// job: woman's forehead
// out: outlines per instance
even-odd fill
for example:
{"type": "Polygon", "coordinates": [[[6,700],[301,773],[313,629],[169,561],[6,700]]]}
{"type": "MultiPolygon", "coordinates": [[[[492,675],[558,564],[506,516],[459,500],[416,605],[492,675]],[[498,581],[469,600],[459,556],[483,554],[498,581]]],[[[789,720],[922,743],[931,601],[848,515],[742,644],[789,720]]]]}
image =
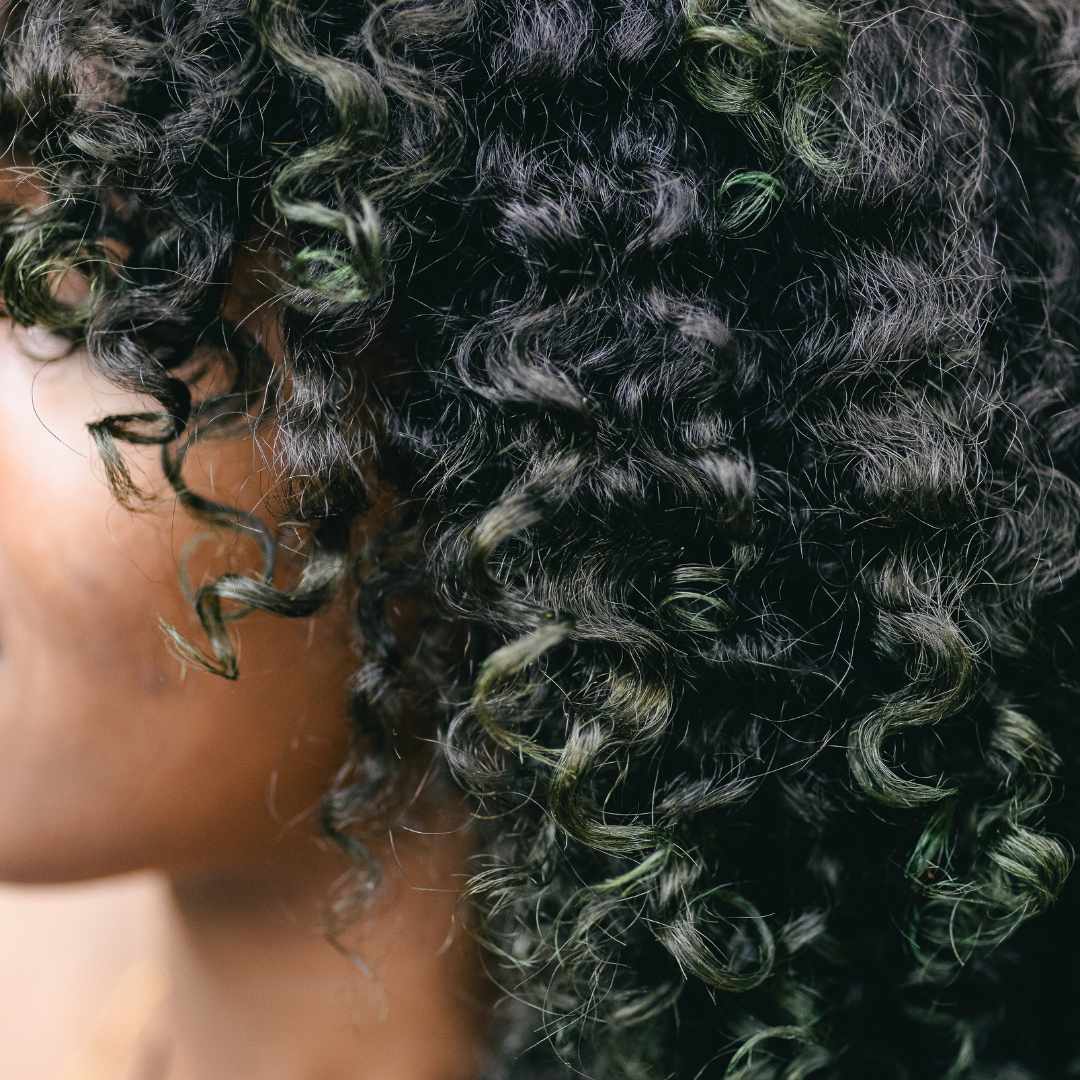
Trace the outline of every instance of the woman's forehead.
{"type": "MultiPolygon", "coordinates": [[[[221,314],[227,319],[244,327],[271,352],[280,355],[282,346],[274,286],[277,261],[266,240],[265,231],[261,237],[236,245],[228,272],[228,284],[222,304],[221,314]]],[[[7,208],[37,209],[48,204],[49,197],[41,170],[26,153],[9,144],[0,155],[0,210],[7,208]]],[[[128,256],[127,246],[114,235],[99,235],[91,240],[111,258],[120,262],[128,256]]],[[[63,275],[62,287],[59,282],[57,294],[73,302],[85,295],[85,284],[76,281],[81,275],[72,271],[63,275]]]]}
{"type": "Polygon", "coordinates": [[[40,178],[40,172],[26,154],[10,143],[0,153],[0,206],[13,206],[34,207],[43,205],[49,200],[40,178]]]}

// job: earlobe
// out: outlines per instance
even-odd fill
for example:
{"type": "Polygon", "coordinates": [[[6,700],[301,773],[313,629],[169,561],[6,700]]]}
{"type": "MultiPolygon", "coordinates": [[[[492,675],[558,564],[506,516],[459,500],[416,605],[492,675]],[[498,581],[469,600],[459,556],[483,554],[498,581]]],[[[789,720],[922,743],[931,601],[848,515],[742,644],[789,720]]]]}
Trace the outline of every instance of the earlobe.
{"type": "Polygon", "coordinates": [[[37,325],[24,326],[16,322],[12,329],[12,340],[16,347],[25,355],[34,360],[45,362],[61,359],[71,353],[75,347],[75,342],[37,325]]]}

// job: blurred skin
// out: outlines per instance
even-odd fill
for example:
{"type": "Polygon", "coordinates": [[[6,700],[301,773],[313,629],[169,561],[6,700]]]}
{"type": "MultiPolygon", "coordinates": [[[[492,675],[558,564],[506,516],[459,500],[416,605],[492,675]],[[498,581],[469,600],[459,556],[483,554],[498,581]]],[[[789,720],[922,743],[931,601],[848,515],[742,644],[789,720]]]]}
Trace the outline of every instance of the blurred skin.
{"type": "MultiPolygon", "coordinates": [[[[185,665],[170,653],[157,623],[159,613],[199,645],[206,642],[177,581],[182,545],[208,528],[179,506],[160,472],[157,447],[125,447],[125,457],[164,499],[149,513],[131,513],[115,503],[85,425],[107,414],[160,408],[154,400],[118,391],[90,369],[79,353],[43,363],[19,345],[48,356],[49,337],[26,331],[0,319],[0,494],[8,511],[0,518],[0,792],[0,876],[10,881],[70,880],[145,867],[187,872],[271,845],[279,824],[312,806],[345,752],[344,682],[355,661],[348,651],[348,614],[342,596],[323,616],[293,621],[257,613],[231,624],[240,642],[241,679],[231,682],[185,665]],[[268,813],[269,778],[274,777],[273,814],[268,813]]],[[[271,485],[252,440],[205,440],[190,451],[185,476],[193,489],[250,509],[259,507],[271,485]]],[[[257,545],[241,535],[219,529],[191,555],[192,583],[226,570],[259,570],[257,545]]],[[[296,559],[283,550],[285,580],[297,573],[296,559]]]]}
{"type": "MultiPolygon", "coordinates": [[[[56,337],[0,319],[0,670],[0,882],[65,883],[145,869],[161,872],[166,928],[159,958],[170,974],[171,995],[153,1020],[153,1032],[173,1048],[167,1080],[245,1076],[274,1080],[355,1076],[360,1062],[367,1080],[447,1080],[474,1074],[472,1055],[484,1029],[486,996],[472,951],[455,927],[457,897],[470,849],[462,808],[449,801],[415,807],[416,832],[373,829],[368,840],[386,875],[380,893],[345,943],[360,952],[366,975],[321,939],[320,919],[330,887],[346,867],[337,849],[318,838],[312,810],[346,755],[345,682],[359,662],[351,644],[349,585],[324,612],[305,620],[254,612],[228,625],[239,654],[240,677],[233,682],[186,665],[172,654],[156,620],[161,615],[201,648],[206,641],[177,578],[181,552],[195,534],[211,532],[187,561],[193,586],[227,571],[259,572],[261,555],[251,538],[201,522],[181,508],[159,469],[159,447],[122,447],[139,488],[161,497],[148,511],[133,513],[114,501],[85,424],[106,415],[160,409],[156,400],[117,390],[56,337]]],[[[184,475],[193,491],[259,514],[274,527],[269,448],[261,438],[202,440],[187,454],[184,475]]],[[[0,163],[0,198],[35,202],[40,196],[8,160],[0,163]]],[[[295,581],[303,558],[282,547],[276,585],[295,581]]],[[[245,267],[234,284],[243,303],[245,267]]],[[[378,523],[378,503],[363,527],[378,523]]]]}
{"type": "MultiPolygon", "coordinates": [[[[159,447],[122,444],[123,455],[140,487],[158,497],[148,513],[121,508],[109,490],[86,424],[109,414],[161,409],[156,399],[119,390],[91,369],[84,354],[54,335],[0,317],[0,494],[7,512],[0,519],[0,822],[0,879],[36,882],[93,877],[148,866],[183,873],[269,845],[284,821],[311,807],[345,752],[344,682],[355,661],[349,650],[347,594],[314,619],[289,620],[257,612],[230,624],[239,643],[242,678],[233,682],[185,665],[170,652],[157,622],[159,614],[204,648],[206,639],[179,585],[178,568],[183,545],[207,530],[188,563],[193,586],[225,571],[258,572],[261,558],[252,538],[199,521],[180,506],[161,472],[159,447]],[[184,817],[177,820],[177,795],[183,792],[184,817]]],[[[185,477],[194,491],[266,516],[266,504],[275,484],[263,460],[270,455],[265,439],[200,440],[186,456],[185,477]]],[[[40,204],[43,194],[9,156],[0,160],[0,200],[40,204]]],[[[293,580],[301,563],[283,547],[277,584],[293,580]]],[[[70,274],[60,287],[72,299],[81,286],[70,274]]],[[[230,307],[245,295],[234,287],[230,307]]]]}

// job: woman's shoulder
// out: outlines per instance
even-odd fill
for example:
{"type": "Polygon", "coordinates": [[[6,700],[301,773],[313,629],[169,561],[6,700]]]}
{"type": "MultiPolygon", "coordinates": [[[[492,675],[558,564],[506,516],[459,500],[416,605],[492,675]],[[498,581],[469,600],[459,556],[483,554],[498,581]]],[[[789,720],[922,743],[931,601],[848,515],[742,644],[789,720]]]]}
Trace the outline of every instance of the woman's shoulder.
{"type": "Polygon", "coordinates": [[[153,1080],[164,1075],[168,1057],[168,1046],[162,1037],[151,1029],[151,1023],[166,993],[167,984],[164,969],[147,955],[131,963],[111,986],[104,988],[100,1010],[89,1040],[71,1054],[57,1080],[153,1080]]]}
{"type": "Polygon", "coordinates": [[[0,951],[5,975],[0,983],[0,1075],[30,1080],[48,1080],[67,1075],[63,1070],[75,1048],[84,1046],[97,1030],[114,991],[137,958],[151,954],[158,941],[156,894],[159,885],[148,876],[137,875],[71,885],[0,885],[0,951]]]}

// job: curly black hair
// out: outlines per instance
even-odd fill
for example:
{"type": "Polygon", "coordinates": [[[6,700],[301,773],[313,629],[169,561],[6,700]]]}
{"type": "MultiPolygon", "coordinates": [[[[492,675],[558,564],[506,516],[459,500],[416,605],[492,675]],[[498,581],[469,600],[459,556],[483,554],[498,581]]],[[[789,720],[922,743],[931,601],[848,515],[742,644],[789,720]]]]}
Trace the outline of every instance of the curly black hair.
{"type": "Polygon", "coordinates": [[[561,1076],[663,1080],[838,1078],[1024,1080],[1078,1075],[1075,841],[1080,834],[1080,685],[1075,643],[1080,613],[1080,4],[1064,0],[439,0],[15,0],[0,47],[0,124],[49,197],[38,206],[7,206],[0,227],[0,290],[9,317],[71,336],[103,374],[160,400],[161,412],[107,417],[91,427],[117,498],[140,505],[117,442],[159,443],[171,487],[194,514],[259,535],[267,566],[261,579],[228,573],[192,593],[209,651],[162,625],[180,656],[230,679],[239,675],[227,623],[256,608],[298,618],[318,610],[349,577],[360,583],[349,716],[357,750],[322,803],[322,826],[358,863],[357,895],[378,880],[356,826],[393,807],[403,765],[393,747],[405,716],[429,717],[442,777],[468,796],[483,844],[466,892],[504,999],[491,1078],[561,1076]],[[181,479],[184,451],[195,433],[237,435],[272,416],[288,512],[311,527],[311,554],[293,585],[274,584],[275,537],[263,522],[192,492],[181,479]],[[222,305],[236,259],[258,254],[281,327],[281,364],[222,305]],[[229,364],[229,390],[197,400],[200,356],[229,364]],[[420,632],[404,642],[387,615],[395,596],[421,604],[420,632]],[[383,491],[396,493],[386,525],[357,542],[355,528],[383,491]],[[85,299],[61,302],[54,283],[68,269],[86,277],[85,299]]]}

